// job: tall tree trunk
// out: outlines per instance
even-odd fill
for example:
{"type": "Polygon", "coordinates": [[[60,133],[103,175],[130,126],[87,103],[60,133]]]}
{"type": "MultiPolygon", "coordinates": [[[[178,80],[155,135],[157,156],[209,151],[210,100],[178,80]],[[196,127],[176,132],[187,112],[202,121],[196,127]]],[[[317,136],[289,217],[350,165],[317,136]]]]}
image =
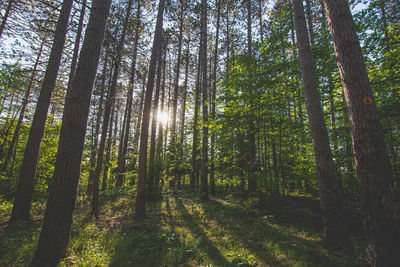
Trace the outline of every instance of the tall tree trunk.
{"type": "Polygon", "coordinates": [[[101,85],[100,86],[100,97],[97,115],[96,122],[94,138],[93,146],[91,151],[90,168],[89,176],[88,180],[87,195],[91,196],[92,193],[94,176],[96,160],[98,141],[98,137],[100,132],[101,118],[103,114],[103,109],[104,95],[107,72],[107,69],[109,57],[109,51],[107,46],[106,48],[106,52],[103,65],[101,85]]]}
{"type": "Polygon", "coordinates": [[[107,147],[106,151],[107,151],[105,159],[105,164],[103,172],[103,177],[101,189],[103,191],[106,189],[108,177],[109,167],[110,158],[111,158],[113,135],[113,130],[112,123],[114,119],[115,110],[115,106],[112,110],[111,115],[109,127],[108,132],[107,147]]]}
{"type": "Polygon", "coordinates": [[[83,0],[82,2],[82,6],[76,35],[74,47],[73,54],[70,71],[69,75],[68,86],[69,87],[75,74],[77,61],[78,60],[79,50],[82,32],[86,6],[87,0],[83,0]]]}
{"type": "MultiPolygon", "coordinates": [[[[185,58],[186,59],[185,74],[184,86],[183,99],[181,114],[181,120],[180,139],[180,143],[181,145],[179,153],[180,157],[180,160],[184,161],[184,154],[185,134],[185,121],[186,111],[187,95],[188,79],[189,73],[190,53],[190,41],[191,43],[190,37],[190,33],[188,33],[187,48],[185,58]]],[[[178,183],[180,183],[183,174],[181,169],[178,175],[178,183]]]]}
{"type": "Polygon", "coordinates": [[[314,66],[311,49],[307,34],[306,22],[302,0],[293,0],[294,21],[299,52],[299,58],[302,75],[304,92],[312,137],[317,168],[317,176],[319,187],[320,201],[322,212],[324,236],[324,245],[328,247],[339,247],[348,241],[348,235],[345,229],[343,218],[343,213],[341,199],[341,193],[339,187],[339,180],[337,176],[331,151],[326,127],[322,110],[321,103],[314,71],[314,66]]]}
{"type": "Polygon", "coordinates": [[[45,41],[44,37],[40,46],[38,55],[35,62],[30,79],[27,90],[25,94],[18,121],[14,131],[12,140],[9,146],[6,156],[5,162],[3,166],[3,171],[7,171],[8,166],[10,162],[14,149],[14,148],[18,142],[19,137],[19,133],[24,117],[28,103],[30,95],[37,69],[37,68],[42,52],[45,41]]]}
{"type": "Polygon", "coordinates": [[[389,159],[386,149],[383,131],[378,118],[376,106],[370,86],[367,73],[356,32],[355,26],[347,2],[343,0],[322,0],[327,15],[342,83],[350,121],[357,172],[361,190],[361,202],[364,215],[364,224],[372,265],[377,266],[396,266],[400,261],[400,252],[399,205],[393,194],[393,177],[389,159]]]}
{"type": "Polygon", "coordinates": [[[142,127],[140,139],[139,164],[137,194],[136,199],[136,203],[135,218],[140,218],[145,216],[145,201],[146,189],[147,157],[148,135],[150,117],[152,97],[156,67],[158,56],[161,51],[161,46],[163,23],[164,8],[165,4],[165,0],[160,0],[159,2],[158,13],[155,32],[154,36],[153,45],[150,64],[148,73],[147,87],[146,87],[144,104],[143,111],[142,127]]]}
{"type": "Polygon", "coordinates": [[[34,184],[34,180],[39,156],[40,146],[42,140],[52,93],[54,89],[56,81],[66,37],[68,22],[72,6],[73,0],[64,0],[55,31],[53,43],[49,59],[35,111],[31,126],[22,164],[12,212],[10,222],[18,220],[30,220],[30,210],[34,184]]]}
{"type": "MultiPolygon", "coordinates": [[[[250,113],[249,134],[248,163],[250,167],[251,166],[248,172],[248,189],[249,193],[255,193],[257,186],[255,178],[254,173],[257,167],[257,161],[256,163],[257,154],[256,149],[255,126],[254,106],[253,97],[253,87],[254,86],[250,85],[251,89],[250,96],[250,113]]],[[[251,0],[247,0],[247,53],[250,58],[252,55],[252,32],[251,28],[252,23],[251,14],[252,14],[251,9],[251,0]]],[[[249,82],[252,83],[252,76],[249,70],[248,76],[249,82]]]]}
{"type": "MultiPolygon", "coordinates": [[[[217,4],[217,22],[214,52],[214,60],[213,65],[214,65],[212,81],[212,91],[211,96],[212,94],[211,107],[211,120],[214,121],[215,119],[216,103],[217,75],[218,53],[219,38],[220,22],[221,4],[221,0],[219,0],[217,4]]],[[[210,161],[211,159],[210,166],[210,192],[213,196],[215,193],[215,173],[214,175],[215,167],[215,133],[213,129],[211,136],[211,142],[210,161]]]]}
{"type": "Polygon", "coordinates": [[[208,110],[207,103],[208,101],[207,96],[208,92],[207,61],[207,0],[202,0],[201,23],[201,34],[202,36],[201,41],[202,43],[200,47],[201,65],[201,75],[202,101],[203,124],[202,131],[203,134],[202,139],[202,156],[201,167],[200,190],[200,198],[203,202],[208,200],[208,125],[207,127],[208,119],[208,110]]]}
{"type": "Polygon", "coordinates": [[[128,87],[127,108],[127,114],[125,134],[123,141],[122,154],[121,160],[119,168],[122,173],[126,172],[126,159],[128,144],[130,133],[130,126],[132,114],[133,90],[135,79],[136,66],[138,46],[140,36],[141,20],[141,0],[136,2],[138,2],[136,17],[136,24],[135,37],[133,53],[130,71],[130,78],[128,87]]]}
{"type": "Polygon", "coordinates": [[[195,104],[194,114],[193,131],[192,156],[192,168],[190,180],[190,186],[191,190],[194,190],[195,188],[198,175],[198,165],[197,161],[198,147],[198,128],[197,130],[199,111],[200,91],[200,87],[201,65],[201,57],[199,54],[197,75],[195,89],[195,100],[194,98],[195,104]]]}
{"type": "MultiPolygon", "coordinates": [[[[159,111],[158,107],[159,103],[159,98],[160,92],[161,82],[162,58],[162,53],[160,52],[158,56],[157,67],[157,77],[155,95],[153,103],[151,130],[150,152],[149,159],[149,164],[148,187],[148,191],[153,191],[154,187],[155,174],[156,170],[155,161],[156,139],[157,119],[159,111]]],[[[161,47],[163,45],[161,39],[161,47]]]]}
{"type": "Polygon", "coordinates": [[[3,32],[8,18],[10,14],[12,7],[13,3],[14,5],[14,0],[9,0],[7,5],[5,13],[2,19],[2,21],[0,25],[0,40],[2,36],[2,34],[3,32]]]}
{"type": "Polygon", "coordinates": [[[99,181],[102,166],[106,139],[111,110],[114,102],[117,89],[117,83],[119,74],[119,70],[122,58],[122,53],[124,46],[127,29],[128,29],[129,21],[132,5],[133,0],[129,0],[124,20],[123,27],[120,39],[117,45],[116,52],[116,58],[115,62],[114,71],[108,97],[105,106],[104,116],[102,128],[102,133],[98,153],[95,173],[93,183],[92,205],[91,214],[96,218],[98,218],[99,206],[98,207],[99,181]]]}
{"type": "Polygon", "coordinates": [[[309,38],[311,46],[314,46],[314,37],[313,22],[311,6],[311,0],[306,0],[306,10],[307,20],[308,28],[309,38]]]}
{"type": "Polygon", "coordinates": [[[88,24],[77,67],[77,71],[70,88],[68,88],[64,110],[54,173],[52,183],[44,217],[43,225],[39,240],[38,246],[30,266],[56,266],[60,260],[65,254],[69,239],[73,213],[75,204],[78,183],[81,171],[81,165],[84,146],[91,94],[96,74],[105,27],[108,14],[110,8],[111,0],[93,0],[88,24]]]}
{"type": "Polygon", "coordinates": [[[263,18],[263,0],[259,0],[259,16],[260,32],[260,40],[262,44],[264,41],[264,35],[263,18]]]}
{"type": "MultiPolygon", "coordinates": [[[[161,177],[160,178],[162,171],[162,163],[161,165],[163,146],[163,132],[164,134],[163,126],[163,122],[161,121],[160,120],[158,128],[159,127],[157,144],[156,151],[155,160],[158,165],[158,168],[156,173],[155,174],[155,179],[154,186],[155,184],[155,189],[158,190],[159,184],[161,177]]],[[[166,56],[167,58],[166,49],[166,45],[168,44],[164,44],[165,46],[165,52],[162,69],[163,69],[162,77],[161,94],[161,99],[160,112],[164,112],[165,93],[166,83],[166,56]]]]}

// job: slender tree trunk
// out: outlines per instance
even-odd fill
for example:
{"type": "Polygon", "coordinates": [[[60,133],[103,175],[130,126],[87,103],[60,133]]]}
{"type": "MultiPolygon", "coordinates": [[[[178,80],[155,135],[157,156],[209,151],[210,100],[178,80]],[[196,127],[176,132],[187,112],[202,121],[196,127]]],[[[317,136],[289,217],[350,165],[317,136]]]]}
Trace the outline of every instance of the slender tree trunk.
{"type": "Polygon", "coordinates": [[[260,32],[260,40],[262,44],[264,41],[264,35],[263,18],[263,0],[259,0],[259,16],[260,32]]]}
{"type": "MultiPolygon", "coordinates": [[[[163,122],[161,121],[160,120],[159,125],[158,138],[157,143],[155,160],[158,166],[157,172],[155,174],[155,179],[154,186],[155,184],[155,189],[158,190],[159,184],[161,177],[162,169],[161,171],[162,163],[161,165],[163,146],[163,132],[164,134],[163,126],[163,122]]],[[[161,92],[161,99],[160,112],[164,112],[165,93],[166,83],[166,56],[167,58],[166,49],[166,45],[168,44],[164,44],[165,46],[165,52],[162,69],[163,69],[162,79],[161,92]]]]}
{"type": "Polygon", "coordinates": [[[26,93],[25,94],[18,121],[14,131],[13,137],[8,149],[6,156],[5,162],[3,166],[3,171],[7,171],[7,169],[13,154],[14,148],[18,142],[19,137],[19,133],[24,117],[29,100],[30,95],[37,69],[38,64],[41,57],[42,52],[45,40],[44,37],[40,46],[39,52],[34,65],[26,93]]]}
{"type": "Polygon", "coordinates": [[[201,39],[202,43],[200,47],[201,65],[201,76],[202,100],[203,123],[202,132],[203,133],[202,140],[202,156],[201,167],[200,190],[200,198],[203,202],[208,200],[208,125],[207,127],[208,119],[208,110],[207,103],[208,99],[207,94],[208,94],[207,59],[207,0],[202,0],[201,23],[201,33],[202,37],[201,39]]]}
{"type": "Polygon", "coordinates": [[[107,72],[107,69],[109,57],[109,51],[107,46],[103,65],[102,78],[100,88],[100,98],[97,115],[96,122],[93,147],[91,151],[91,158],[90,163],[91,161],[89,176],[88,180],[87,195],[91,196],[92,193],[94,176],[95,168],[98,143],[98,137],[100,132],[101,118],[103,114],[103,109],[104,95],[107,72]]]}
{"type": "Polygon", "coordinates": [[[386,149],[383,131],[377,113],[376,105],[370,85],[355,27],[347,2],[343,0],[322,0],[326,12],[331,33],[347,106],[353,143],[357,172],[361,190],[361,202],[364,215],[364,227],[368,242],[369,253],[371,257],[372,266],[396,266],[400,261],[400,214],[398,200],[393,195],[393,177],[389,159],[386,149]]]}
{"type": "MultiPolygon", "coordinates": [[[[221,2],[221,0],[219,0],[217,4],[217,22],[214,53],[214,60],[213,65],[214,65],[212,81],[212,91],[211,96],[212,94],[211,107],[211,120],[213,121],[215,120],[216,104],[216,100],[217,78],[217,74],[218,54],[219,36],[220,24],[221,2]]],[[[215,133],[213,129],[211,136],[211,146],[210,157],[211,161],[210,168],[210,193],[215,196],[215,173],[214,175],[215,169],[215,133]]]]}
{"type": "Polygon", "coordinates": [[[127,116],[125,134],[123,141],[122,155],[120,165],[120,170],[122,173],[126,172],[126,158],[129,139],[130,133],[130,126],[132,114],[133,90],[135,79],[136,66],[138,46],[140,36],[141,20],[141,0],[136,2],[138,2],[136,17],[136,24],[135,37],[133,53],[132,61],[130,71],[130,77],[128,90],[127,105],[127,116]]]}
{"type": "Polygon", "coordinates": [[[306,10],[307,20],[308,28],[309,38],[311,46],[314,46],[314,37],[313,22],[311,6],[311,0],[306,0],[306,10]]]}
{"type": "MultiPolygon", "coordinates": [[[[158,110],[160,90],[161,85],[161,81],[162,59],[162,53],[160,52],[158,56],[157,67],[157,77],[155,95],[153,103],[151,130],[150,152],[149,159],[149,164],[148,187],[149,192],[153,191],[154,187],[155,174],[156,170],[155,161],[156,139],[157,121],[159,110],[158,110]]],[[[162,41],[161,42],[161,46],[163,46],[162,41]]]]}
{"type": "Polygon", "coordinates": [[[160,0],[159,2],[158,13],[152,51],[147,84],[144,103],[143,112],[142,128],[141,132],[140,141],[139,162],[138,179],[136,202],[135,218],[145,217],[145,201],[146,189],[147,157],[148,135],[150,117],[152,97],[156,67],[158,55],[161,51],[161,46],[163,23],[164,8],[165,4],[165,0],[160,0]]]}
{"type": "Polygon", "coordinates": [[[116,57],[113,76],[109,93],[105,106],[104,116],[102,128],[102,133],[98,153],[95,173],[93,183],[92,206],[91,214],[97,219],[99,210],[98,196],[99,192],[99,180],[102,167],[103,163],[103,159],[107,132],[109,124],[111,110],[114,102],[117,89],[117,83],[119,74],[119,70],[122,58],[122,51],[124,47],[125,40],[127,29],[128,29],[129,21],[132,5],[133,0],[129,0],[127,8],[122,31],[120,39],[117,46],[116,53],[116,57]]]}
{"type": "Polygon", "coordinates": [[[325,123],[315,76],[311,49],[307,34],[305,15],[302,0],[293,0],[294,21],[299,52],[299,58],[302,75],[304,92],[306,100],[306,104],[314,147],[315,158],[317,167],[317,176],[319,187],[320,197],[320,201],[322,212],[324,236],[324,245],[328,247],[339,247],[344,245],[348,240],[348,235],[345,229],[343,218],[344,217],[342,207],[338,176],[337,176],[330,147],[328,135],[325,123]]]}
{"type": "MultiPolygon", "coordinates": [[[[180,139],[180,143],[181,145],[179,153],[180,155],[180,160],[184,161],[184,154],[185,134],[185,122],[186,110],[187,94],[188,80],[189,72],[190,52],[190,41],[191,43],[190,36],[190,32],[189,34],[187,44],[187,48],[185,58],[186,59],[185,74],[184,86],[183,99],[181,114],[181,120],[180,139]]],[[[183,172],[181,170],[178,175],[178,183],[181,181],[183,172]]]]}
{"type": "Polygon", "coordinates": [[[30,220],[30,211],[35,177],[41,142],[43,135],[52,93],[54,89],[56,81],[66,37],[68,22],[73,0],[64,0],[55,31],[53,43],[49,59],[35,111],[30,130],[22,164],[12,212],[10,222],[18,220],[30,220]]]}
{"type": "Polygon", "coordinates": [[[2,21],[0,25],[0,39],[1,39],[3,32],[5,28],[6,23],[11,11],[12,7],[13,3],[14,5],[14,0],[9,0],[7,5],[5,13],[2,19],[2,21]]]}
{"type": "Polygon", "coordinates": [[[197,161],[198,145],[198,128],[197,130],[199,112],[200,90],[200,85],[201,67],[200,69],[201,63],[201,57],[199,54],[197,75],[195,89],[195,100],[194,98],[195,104],[194,116],[193,129],[193,133],[192,154],[192,168],[190,180],[190,186],[191,190],[195,189],[196,182],[198,174],[198,165],[197,161]]]}
{"type": "Polygon", "coordinates": [[[70,71],[68,83],[68,87],[69,87],[75,74],[77,61],[78,60],[79,50],[82,32],[86,6],[87,0],[83,0],[82,2],[82,6],[76,35],[74,47],[73,54],[70,71]]]}
{"type": "MultiPolygon", "coordinates": [[[[257,157],[256,147],[255,128],[254,104],[253,97],[253,86],[251,85],[250,106],[250,112],[249,135],[249,147],[248,162],[249,166],[256,165],[249,168],[248,175],[248,189],[249,193],[255,193],[257,186],[255,178],[254,173],[257,167],[256,159],[257,157]]],[[[252,23],[251,14],[252,14],[251,9],[251,0],[247,0],[247,52],[249,57],[253,56],[252,55],[252,32],[251,28],[252,23]]],[[[249,82],[252,83],[252,76],[249,70],[248,76],[249,82]]]]}
{"type": "Polygon", "coordinates": [[[73,213],[75,204],[78,183],[81,171],[81,165],[84,146],[91,94],[96,74],[105,27],[108,14],[110,8],[111,0],[93,0],[88,25],[80,55],[76,74],[70,88],[68,88],[64,110],[55,167],[49,197],[46,208],[42,230],[40,234],[39,242],[31,266],[56,266],[60,260],[65,254],[69,239],[73,213]]]}
{"type": "Polygon", "coordinates": [[[107,147],[106,151],[105,163],[103,173],[103,177],[101,189],[103,191],[106,189],[107,185],[110,158],[111,158],[113,135],[113,130],[112,123],[114,119],[115,110],[115,106],[112,110],[111,114],[110,123],[108,131],[107,147]]]}

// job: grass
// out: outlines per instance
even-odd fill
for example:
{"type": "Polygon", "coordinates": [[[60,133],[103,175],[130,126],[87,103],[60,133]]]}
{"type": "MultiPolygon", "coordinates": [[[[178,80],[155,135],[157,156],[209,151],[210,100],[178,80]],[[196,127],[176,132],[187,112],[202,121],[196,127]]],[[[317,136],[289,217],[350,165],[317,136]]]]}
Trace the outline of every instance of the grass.
{"type": "MultiPolygon", "coordinates": [[[[207,203],[201,203],[196,194],[167,189],[155,200],[147,202],[147,219],[133,221],[134,189],[124,187],[105,191],[101,196],[101,213],[98,221],[88,218],[90,203],[82,196],[78,199],[67,255],[59,266],[246,266],[363,266],[360,257],[365,247],[359,236],[353,236],[353,246],[344,251],[330,252],[321,247],[321,225],[318,200],[304,197],[288,197],[284,199],[252,198],[245,199],[224,195],[213,197],[207,203]]],[[[14,229],[6,230],[4,226],[11,209],[10,203],[2,203],[0,210],[2,214],[0,237],[0,266],[26,266],[32,258],[38,239],[44,203],[35,203],[33,213],[35,220],[30,225],[17,225],[14,229]]]]}

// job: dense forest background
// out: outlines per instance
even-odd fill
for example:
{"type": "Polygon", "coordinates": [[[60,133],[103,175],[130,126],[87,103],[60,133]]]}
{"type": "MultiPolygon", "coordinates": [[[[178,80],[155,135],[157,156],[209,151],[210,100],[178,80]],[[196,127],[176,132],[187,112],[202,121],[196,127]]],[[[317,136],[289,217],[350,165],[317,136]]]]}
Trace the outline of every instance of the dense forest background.
{"type": "Polygon", "coordinates": [[[285,265],[324,266],[359,265],[394,266],[399,257],[400,217],[399,191],[400,175],[400,5],[398,1],[288,0],[201,1],[81,0],[6,0],[1,2],[0,41],[0,218],[1,226],[0,265],[23,265],[44,266],[63,265],[176,266],[183,264],[227,266],[285,265]],[[361,49],[362,58],[347,65],[339,60],[349,58],[336,30],[352,36],[345,40],[361,49]],[[358,91],[351,81],[351,74],[360,69],[354,76],[368,75],[366,91],[359,91],[359,106],[352,104],[358,91]],[[345,28],[335,28],[335,11],[347,10],[347,4],[350,10],[345,28]]]}

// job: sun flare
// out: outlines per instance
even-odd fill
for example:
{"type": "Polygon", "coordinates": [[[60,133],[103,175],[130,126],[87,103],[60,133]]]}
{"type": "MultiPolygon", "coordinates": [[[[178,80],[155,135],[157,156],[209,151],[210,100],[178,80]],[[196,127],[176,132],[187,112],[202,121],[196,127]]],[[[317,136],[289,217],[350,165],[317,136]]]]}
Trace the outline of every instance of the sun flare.
{"type": "Polygon", "coordinates": [[[167,123],[170,119],[170,118],[167,112],[161,111],[159,111],[157,116],[157,120],[163,124],[167,124],[167,123]]]}

